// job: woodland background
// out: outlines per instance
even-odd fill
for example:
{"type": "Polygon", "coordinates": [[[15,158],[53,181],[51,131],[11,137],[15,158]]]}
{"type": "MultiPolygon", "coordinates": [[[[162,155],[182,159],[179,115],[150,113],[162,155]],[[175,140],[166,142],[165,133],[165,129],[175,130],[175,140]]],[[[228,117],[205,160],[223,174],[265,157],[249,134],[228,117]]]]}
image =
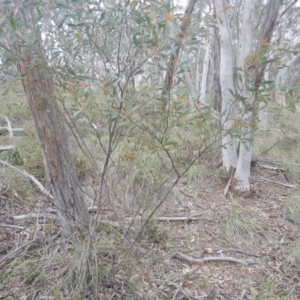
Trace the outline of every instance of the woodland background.
{"type": "Polygon", "coordinates": [[[298,1],[268,0],[190,0],[185,4],[174,1],[120,0],[81,1],[6,0],[0,2],[0,209],[0,299],[299,299],[300,221],[299,183],[300,179],[299,65],[300,46],[299,23],[300,7],[298,1]]]}

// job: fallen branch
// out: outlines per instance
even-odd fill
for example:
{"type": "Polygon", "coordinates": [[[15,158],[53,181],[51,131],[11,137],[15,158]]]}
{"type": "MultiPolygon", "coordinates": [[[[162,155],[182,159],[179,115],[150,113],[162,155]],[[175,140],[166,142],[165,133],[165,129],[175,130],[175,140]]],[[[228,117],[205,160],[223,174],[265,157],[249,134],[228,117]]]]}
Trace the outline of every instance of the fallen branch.
{"type": "Polygon", "coordinates": [[[276,167],[274,167],[266,165],[257,164],[257,166],[261,168],[270,170],[275,171],[279,171],[286,172],[286,170],[282,168],[276,167]]]}
{"type": "Polygon", "coordinates": [[[38,214],[33,214],[21,215],[13,216],[13,219],[18,220],[30,219],[43,218],[55,219],[56,217],[55,215],[48,213],[42,213],[38,214]]]}
{"type": "Polygon", "coordinates": [[[0,268],[4,265],[17,257],[20,252],[24,249],[26,249],[26,251],[34,247],[42,241],[37,240],[33,240],[19,247],[13,251],[4,256],[1,260],[0,258],[0,268]]]}
{"type": "Polygon", "coordinates": [[[202,215],[203,214],[199,214],[197,215],[189,216],[173,217],[163,217],[165,216],[159,217],[156,219],[159,221],[192,221],[199,220],[202,215]]]}
{"type": "Polygon", "coordinates": [[[279,129],[275,128],[270,128],[266,129],[258,129],[258,131],[276,131],[281,133],[283,132],[279,129]]]}
{"type": "MultiPolygon", "coordinates": [[[[18,220],[32,219],[41,218],[56,219],[57,217],[56,212],[54,209],[52,212],[52,209],[50,214],[50,212],[46,213],[33,214],[21,215],[13,216],[13,219],[18,220]]],[[[98,220],[97,222],[103,225],[107,225],[121,230],[130,231],[134,231],[136,230],[132,227],[127,225],[123,225],[118,222],[114,221],[106,220],[98,220]]],[[[94,207],[91,208],[94,209],[94,207]]]]}
{"type": "Polygon", "coordinates": [[[236,169],[234,168],[232,168],[230,178],[224,190],[223,198],[224,196],[224,199],[227,195],[229,189],[231,185],[234,174],[236,169]]]}
{"type": "Polygon", "coordinates": [[[277,165],[287,165],[300,166],[300,164],[298,163],[282,163],[270,160],[269,160],[268,160],[259,159],[255,161],[258,161],[265,162],[277,165]]]}
{"type": "MultiPolygon", "coordinates": [[[[11,128],[11,130],[13,133],[24,132],[24,129],[22,128],[11,128]]],[[[9,134],[10,130],[8,127],[7,127],[0,127],[0,134],[7,131],[9,134]]]]}
{"type": "Polygon", "coordinates": [[[0,227],[9,228],[17,229],[24,230],[25,230],[25,227],[20,226],[16,225],[12,225],[0,223],[0,227]]]}
{"type": "Polygon", "coordinates": [[[271,180],[261,176],[259,176],[262,180],[276,184],[282,185],[289,188],[297,188],[297,187],[296,185],[292,185],[283,183],[276,181],[271,180]]]}
{"type": "Polygon", "coordinates": [[[11,145],[7,146],[0,146],[0,152],[4,151],[13,150],[15,149],[15,146],[11,145]]]}
{"type": "Polygon", "coordinates": [[[46,197],[51,199],[52,200],[54,199],[50,192],[46,189],[44,187],[33,175],[29,174],[24,170],[21,170],[10,164],[4,161],[0,160],[0,164],[1,163],[4,165],[13,169],[19,173],[20,173],[26,177],[28,177],[40,190],[46,197]]]}
{"type": "Polygon", "coordinates": [[[249,260],[244,260],[231,257],[206,257],[199,259],[188,256],[182,253],[178,253],[174,256],[176,257],[183,260],[187,261],[191,263],[196,263],[198,264],[206,262],[214,261],[229,262],[245,265],[254,264],[260,264],[260,262],[259,261],[249,260]]]}
{"type": "Polygon", "coordinates": [[[12,138],[13,136],[13,132],[10,122],[6,116],[4,116],[5,121],[6,119],[7,124],[7,128],[9,133],[9,137],[12,138]]]}

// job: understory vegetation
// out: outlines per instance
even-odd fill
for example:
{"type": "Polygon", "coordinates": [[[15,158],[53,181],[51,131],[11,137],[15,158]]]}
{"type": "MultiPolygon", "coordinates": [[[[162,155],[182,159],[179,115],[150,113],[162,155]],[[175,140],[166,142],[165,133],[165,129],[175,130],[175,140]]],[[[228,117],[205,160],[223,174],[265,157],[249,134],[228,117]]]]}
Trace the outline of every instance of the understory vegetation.
{"type": "Polygon", "coordinates": [[[174,106],[174,115],[168,121],[160,120],[160,113],[148,108],[152,94],[143,102],[127,107],[121,122],[114,123],[113,116],[116,111],[100,102],[85,106],[85,114],[80,114],[78,106],[65,98],[61,104],[64,110],[72,147],[72,161],[80,179],[85,196],[85,201],[95,222],[96,232],[94,236],[82,238],[76,234],[67,238],[61,235],[52,200],[44,196],[36,185],[26,174],[31,174],[48,189],[42,157],[35,135],[34,127],[24,94],[15,92],[22,88],[17,82],[7,82],[1,89],[0,113],[1,127],[7,126],[6,117],[13,128],[24,129],[10,137],[7,131],[1,131],[0,145],[12,145],[16,148],[0,152],[2,164],[0,177],[1,187],[1,216],[0,299],[9,299],[167,299],[237,299],[246,294],[252,299],[296,299],[300,298],[299,281],[300,250],[299,233],[300,201],[298,190],[300,165],[299,118],[297,114],[270,103],[268,130],[257,130],[254,134],[252,173],[252,191],[244,194],[230,193],[225,199],[223,195],[230,176],[221,166],[219,125],[195,110],[174,106]],[[222,261],[195,262],[188,263],[181,259],[182,254],[195,258],[219,257],[222,261]],[[157,115],[147,120],[145,111],[157,115]],[[167,129],[168,140],[161,139],[167,129]],[[170,126],[161,127],[164,122],[172,122],[170,126]],[[5,90],[10,85],[16,89],[5,90]],[[227,261],[228,257],[239,261],[227,261]]]}

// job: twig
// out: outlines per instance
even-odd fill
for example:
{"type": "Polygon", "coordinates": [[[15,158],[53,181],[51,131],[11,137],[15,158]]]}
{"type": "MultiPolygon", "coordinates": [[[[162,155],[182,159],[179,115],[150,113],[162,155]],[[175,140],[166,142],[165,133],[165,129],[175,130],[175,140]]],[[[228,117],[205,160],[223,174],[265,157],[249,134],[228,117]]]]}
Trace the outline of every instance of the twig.
{"type": "Polygon", "coordinates": [[[231,185],[232,180],[235,172],[235,168],[232,168],[231,173],[231,175],[229,180],[224,190],[224,192],[223,197],[225,198],[231,185]]]}
{"type": "Polygon", "coordinates": [[[190,216],[172,217],[163,217],[165,216],[159,217],[156,219],[159,221],[193,221],[201,219],[199,218],[204,214],[200,214],[196,215],[190,216]]]}
{"type": "Polygon", "coordinates": [[[26,228],[21,226],[16,225],[12,225],[0,223],[0,227],[11,228],[19,229],[23,230],[26,228]]]}
{"type": "Polygon", "coordinates": [[[270,189],[269,191],[263,199],[262,202],[263,202],[268,198],[271,193],[270,189]]]}
{"type": "Polygon", "coordinates": [[[14,150],[15,148],[15,146],[11,145],[7,146],[0,146],[0,152],[10,150],[14,150]]]}
{"type": "Polygon", "coordinates": [[[274,181],[270,179],[268,179],[259,175],[260,178],[265,181],[277,184],[282,185],[289,188],[297,188],[297,187],[296,185],[292,185],[283,183],[276,181],[274,181]]]}
{"type": "MultiPolygon", "coordinates": [[[[13,133],[22,132],[25,130],[22,128],[11,128],[11,130],[13,133]]],[[[7,131],[10,132],[10,131],[8,127],[0,127],[0,133],[3,132],[7,131]]]]}
{"type": "Polygon", "coordinates": [[[219,252],[220,251],[232,251],[245,254],[248,255],[258,257],[260,257],[260,255],[250,252],[247,251],[242,249],[234,248],[216,248],[218,249],[213,249],[219,252]]]}
{"type": "Polygon", "coordinates": [[[266,129],[258,129],[258,131],[276,131],[281,133],[282,131],[280,129],[274,128],[270,128],[266,129]]]}
{"type": "Polygon", "coordinates": [[[279,137],[276,142],[263,152],[259,154],[256,158],[257,158],[263,155],[269,151],[279,142],[279,137]]]}
{"type": "Polygon", "coordinates": [[[51,199],[52,200],[54,199],[50,192],[46,189],[44,187],[33,175],[29,174],[24,170],[21,170],[10,164],[4,161],[0,160],[0,163],[11,168],[25,176],[29,178],[40,190],[46,197],[51,199]]]}
{"type": "Polygon", "coordinates": [[[257,161],[265,162],[277,165],[287,165],[300,166],[300,164],[298,163],[282,163],[274,161],[268,160],[259,160],[257,161]]]}
{"type": "Polygon", "coordinates": [[[274,167],[266,165],[257,164],[258,167],[265,169],[276,171],[281,171],[286,172],[286,170],[282,168],[274,167]]]}
{"type": "Polygon", "coordinates": [[[56,217],[55,215],[48,213],[41,213],[39,214],[33,214],[21,215],[13,216],[13,219],[18,220],[31,219],[40,218],[44,218],[55,219],[56,217]]]}
{"type": "Polygon", "coordinates": [[[6,116],[4,116],[5,121],[6,119],[7,124],[7,128],[9,133],[9,137],[12,138],[13,136],[13,132],[10,122],[6,116]]]}
{"type": "Polygon", "coordinates": [[[191,257],[179,252],[174,256],[176,257],[183,260],[193,263],[197,263],[198,264],[206,262],[215,261],[227,262],[231,262],[244,265],[255,264],[260,264],[260,262],[259,261],[249,260],[244,260],[231,257],[206,257],[199,259],[191,257]]]}
{"type": "Polygon", "coordinates": [[[28,250],[32,248],[41,241],[37,240],[33,240],[19,247],[13,251],[4,256],[1,260],[0,258],[0,268],[4,265],[9,261],[13,260],[25,247],[27,251],[28,250]]]}
{"type": "Polygon", "coordinates": [[[240,300],[242,300],[243,299],[246,292],[246,290],[243,290],[242,294],[240,298],[240,300]]]}

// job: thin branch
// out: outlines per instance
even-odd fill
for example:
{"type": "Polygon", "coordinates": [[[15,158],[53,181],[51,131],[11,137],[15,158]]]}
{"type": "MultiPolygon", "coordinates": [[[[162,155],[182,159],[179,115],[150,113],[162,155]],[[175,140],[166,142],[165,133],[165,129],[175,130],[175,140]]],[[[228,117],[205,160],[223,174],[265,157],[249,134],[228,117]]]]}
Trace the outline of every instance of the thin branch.
{"type": "Polygon", "coordinates": [[[279,171],[286,172],[286,169],[280,168],[278,167],[274,167],[266,165],[262,165],[257,163],[257,166],[261,168],[275,171],[279,171]]]}
{"type": "Polygon", "coordinates": [[[33,214],[21,215],[13,216],[13,219],[18,220],[32,219],[41,218],[56,219],[56,216],[52,214],[48,213],[41,213],[37,214],[33,214]]]}
{"type": "Polygon", "coordinates": [[[279,142],[279,138],[278,137],[277,141],[266,150],[260,154],[255,158],[257,158],[263,155],[269,151],[279,142]]]}
{"type": "Polygon", "coordinates": [[[224,192],[223,197],[225,198],[231,185],[232,180],[234,176],[235,172],[236,169],[234,168],[233,167],[231,173],[230,178],[224,190],[224,192]]]}
{"type": "Polygon", "coordinates": [[[23,249],[26,249],[26,251],[34,247],[41,242],[37,240],[33,240],[19,247],[13,251],[4,256],[1,260],[0,258],[0,267],[1,267],[12,260],[16,258],[23,249]]]}
{"type": "Polygon", "coordinates": [[[275,128],[268,128],[264,129],[262,128],[257,130],[258,131],[276,131],[282,133],[282,130],[275,128]]]}
{"type": "Polygon", "coordinates": [[[281,18],[292,6],[298,2],[298,0],[294,0],[281,14],[279,18],[281,18]]]}
{"type": "MultiPolygon", "coordinates": [[[[15,133],[19,132],[23,132],[25,130],[22,128],[11,128],[11,130],[14,134],[15,131],[15,133]]],[[[9,127],[0,127],[0,133],[3,132],[7,131],[10,132],[10,131],[9,127]]]]}
{"type": "Polygon", "coordinates": [[[12,228],[17,229],[25,230],[25,227],[20,226],[16,225],[12,225],[0,223],[0,227],[8,228],[12,228]]]}
{"type": "Polygon", "coordinates": [[[46,189],[44,187],[33,175],[29,174],[24,170],[21,170],[10,164],[4,161],[0,160],[0,164],[1,163],[4,165],[13,169],[19,173],[30,179],[40,190],[46,197],[51,199],[52,200],[54,199],[50,192],[46,189]]]}
{"type": "Polygon", "coordinates": [[[162,216],[157,218],[158,221],[195,221],[201,219],[202,214],[198,214],[198,215],[189,216],[173,217],[166,217],[162,216]]]}
{"type": "Polygon", "coordinates": [[[7,128],[9,132],[9,137],[12,138],[13,136],[13,132],[10,121],[9,120],[5,115],[4,118],[5,119],[7,124],[7,128]]]}
{"type": "Polygon", "coordinates": [[[191,257],[179,252],[174,256],[176,257],[183,260],[187,261],[191,263],[195,263],[199,264],[201,263],[213,261],[230,262],[245,265],[254,264],[258,264],[262,263],[260,261],[248,260],[244,260],[231,257],[207,257],[200,259],[195,258],[191,257]]]}
{"type": "Polygon", "coordinates": [[[4,151],[13,150],[15,149],[15,146],[11,145],[7,146],[0,146],[0,152],[4,151]]]}
{"type": "Polygon", "coordinates": [[[262,180],[276,184],[282,185],[289,188],[297,188],[297,187],[296,185],[292,185],[283,183],[276,181],[274,181],[270,179],[264,178],[266,177],[259,176],[262,180]]]}

